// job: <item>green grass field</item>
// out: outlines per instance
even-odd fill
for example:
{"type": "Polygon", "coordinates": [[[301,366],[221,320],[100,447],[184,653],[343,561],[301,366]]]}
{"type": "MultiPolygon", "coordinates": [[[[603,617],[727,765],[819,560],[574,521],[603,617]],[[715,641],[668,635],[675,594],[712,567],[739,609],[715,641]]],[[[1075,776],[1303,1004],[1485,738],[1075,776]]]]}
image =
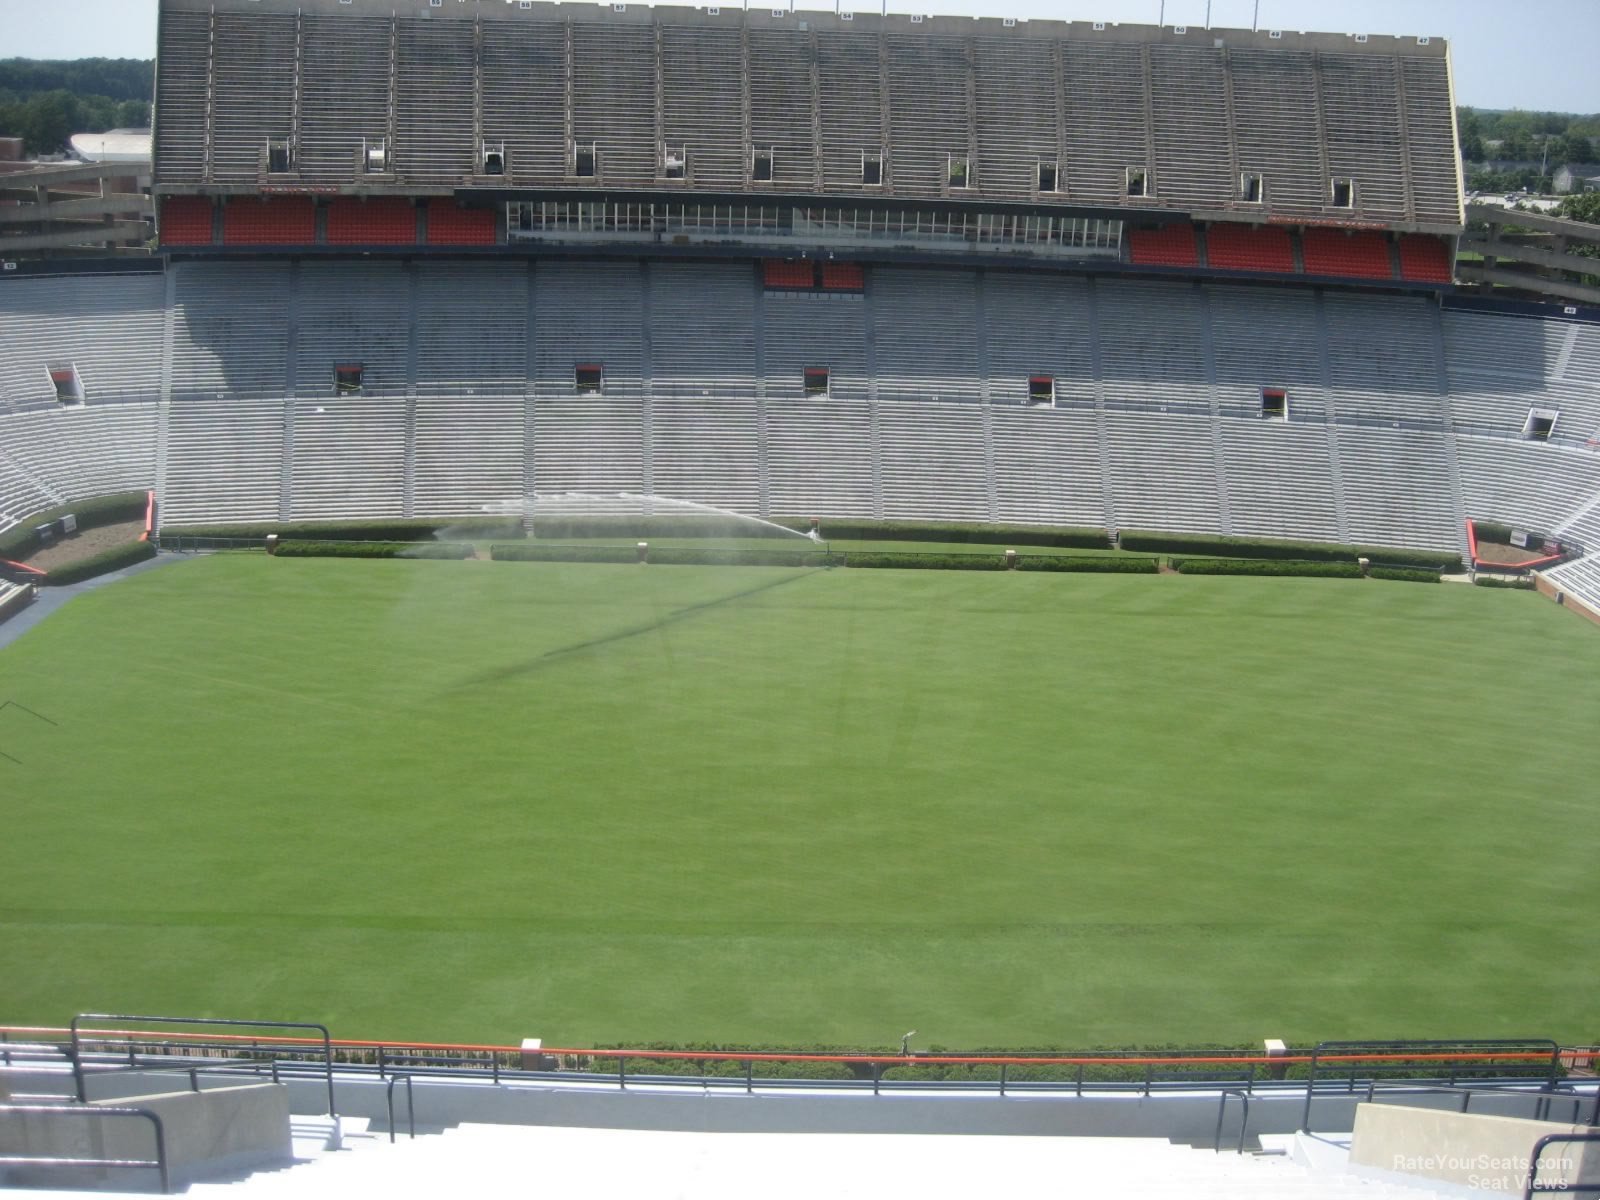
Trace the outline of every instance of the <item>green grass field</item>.
{"type": "Polygon", "coordinates": [[[230,554],[168,566],[79,597],[0,655],[0,694],[58,722],[0,709],[6,853],[0,880],[0,1021],[59,1024],[81,1009],[327,1020],[337,1036],[594,1044],[613,1040],[885,1045],[916,1028],[920,1047],[1069,1046],[1366,1037],[1539,1035],[1594,1039],[1592,869],[1600,822],[1590,748],[1600,723],[1600,632],[1530,593],[1358,581],[273,559],[230,554]]]}

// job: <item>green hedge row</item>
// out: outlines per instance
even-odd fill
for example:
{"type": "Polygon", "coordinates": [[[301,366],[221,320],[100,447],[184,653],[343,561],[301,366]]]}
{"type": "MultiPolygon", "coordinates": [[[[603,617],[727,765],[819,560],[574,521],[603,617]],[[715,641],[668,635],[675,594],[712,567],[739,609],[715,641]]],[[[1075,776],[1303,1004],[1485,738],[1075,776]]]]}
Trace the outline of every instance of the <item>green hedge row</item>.
{"type": "Polygon", "coordinates": [[[79,529],[88,529],[135,520],[144,520],[148,496],[143,490],[98,497],[45,510],[30,515],[0,536],[0,558],[17,559],[33,553],[40,545],[34,533],[36,527],[70,514],[76,517],[79,529]]]}
{"type": "Polygon", "coordinates": [[[472,557],[474,549],[470,543],[436,542],[317,541],[284,541],[279,544],[276,552],[279,557],[329,557],[362,558],[449,559],[460,560],[472,557]]]}
{"type": "Polygon", "coordinates": [[[1006,570],[1006,561],[1003,554],[934,554],[852,552],[838,556],[847,568],[870,568],[953,570],[1006,570]]]}
{"type": "Polygon", "coordinates": [[[733,565],[807,567],[824,567],[838,565],[839,556],[820,550],[794,552],[776,549],[770,551],[755,549],[727,550],[693,547],[653,547],[649,551],[649,561],[654,564],[669,565],[733,565]]]}
{"type": "Polygon", "coordinates": [[[1117,556],[1018,555],[1017,569],[1029,571],[1070,572],[1132,573],[1150,574],[1159,572],[1159,559],[1117,556]]]}
{"type": "MultiPolygon", "coordinates": [[[[822,518],[820,533],[825,540],[860,540],[917,541],[1012,546],[1034,546],[1106,549],[1110,544],[1106,531],[1100,529],[1043,527],[964,522],[906,521],[822,518]]],[[[809,528],[809,521],[780,517],[776,522],[802,531],[809,528]]]]}
{"type": "Polygon", "coordinates": [[[157,552],[153,543],[146,541],[132,541],[115,546],[87,558],[63,565],[48,572],[43,582],[45,586],[65,586],[114,571],[155,557],[157,552]]]}
{"type": "Polygon", "coordinates": [[[1207,535],[1175,534],[1131,530],[1121,532],[1118,545],[1127,550],[1243,558],[1349,562],[1364,557],[1375,563],[1409,566],[1435,566],[1459,570],[1462,562],[1458,553],[1399,548],[1268,539],[1251,539],[1207,535]]]}
{"type": "Polygon", "coordinates": [[[491,558],[497,561],[530,561],[596,563],[632,563],[636,561],[635,548],[626,546],[581,546],[547,545],[533,542],[514,544],[493,544],[490,548],[491,558]]]}
{"type": "Polygon", "coordinates": [[[169,536],[261,540],[270,534],[277,534],[282,539],[342,540],[368,542],[427,542],[444,533],[454,540],[503,538],[512,539],[522,537],[522,525],[518,518],[467,517],[454,519],[410,519],[302,522],[269,522],[175,526],[163,526],[162,535],[169,536]]]}
{"type": "Polygon", "coordinates": [[[1182,574],[1198,575],[1289,576],[1343,578],[1361,579],[1361,570],[1358,564],[1350,562],[1261,560],[1204,558],[1200,559],[1185,559],[1173,558],[1172,566],[1182,574]]]}
{"type": "Polygon", "coordinates": [[[1475,585],[1480,587],[1525,590],[1536,590],[1536,580],[1530,576],[1514,578],[1509,578],[1493,576],[1476,575],[1473,581],[1475,585]]]}
{"type": "Polygon", "coordinates": [[[1438,583],[1442,580],[1438,572],[1418,569],[1375,566],[1369,572],[1371,578],[1385,580],[1424,583],[1438,583]]]}
{"type": "Polygon", "coordinates": [[[650,516],[638,515],[585,515],[534,517],[532,521],[532,537],[543,540],[624,537],[644,540],[659,539],[772,538],[800,545],[792,527],[780,528],[731,515],[708,514],[702,515],[667,514],[650,516]]]}

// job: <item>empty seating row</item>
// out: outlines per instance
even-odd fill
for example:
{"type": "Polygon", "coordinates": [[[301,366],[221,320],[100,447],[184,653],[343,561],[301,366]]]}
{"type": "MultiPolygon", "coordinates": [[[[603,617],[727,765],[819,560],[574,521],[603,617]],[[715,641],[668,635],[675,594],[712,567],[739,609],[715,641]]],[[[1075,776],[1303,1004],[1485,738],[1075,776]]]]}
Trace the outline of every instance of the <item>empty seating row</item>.
{"type": "Polygon", "coordinates": [[[1256,45],[1215,45],[1197,29],[1176,35],[1105,23],[1091,37],[1036,21],[1026,30],[940,18],[722,10],[583,11],[543,3],[388,12],[352,5],[348,11],[264,12],[248,0],[222,0],[212,10],[163,15],[157,96],[163,116],[156,150],[163,180],[204,184],[278,179],[320,185],[379,181],[431,186],[555,186],[589,179],[606,188],[775,189],[1072,202],[1322,214],[1342,210],[1377,219],[1459,222],[1447,61],[1442,45],[1389,42],[1314,53],[1293,33],[1256,45]],[[1229,164],[1254,172],[1261,185],[1247,194],[1229,164]],[[1340,194],[1328,174],[1353,184],[1340,194]]]}

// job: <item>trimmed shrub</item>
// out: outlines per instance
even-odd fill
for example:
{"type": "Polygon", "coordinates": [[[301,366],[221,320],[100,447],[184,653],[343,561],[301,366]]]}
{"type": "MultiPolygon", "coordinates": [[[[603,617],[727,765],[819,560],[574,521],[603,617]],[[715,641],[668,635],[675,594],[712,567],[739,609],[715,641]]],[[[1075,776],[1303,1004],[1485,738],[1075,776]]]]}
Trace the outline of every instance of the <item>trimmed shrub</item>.
{"type": "Polygon", "coordinates": [[[1509,545],[1512,532],[1511,526],[1494,522],[1474,521],[1473,526],[1474,535],[1477,541],[1509,545]]]}
{"type": "Polygon", "coordinates": [[[88,529],[135,520],[142,521],[146,512],[147,494],[141,491],[109,495],[58,506],[29,515],[0,536],[0,558],[16,559],[25,557],[41,547],[33,531],[36,526],[55,521],[69,514],[76,516],[79,529],[88,529]]]}
{"type": "Polygon", "coordinates": [[[798,542],[791,527],[775,528],[770,524],[712,513],[701,515],[686,514],[644,515],[583,515],[534,517],[532,537],[542,540],[626,537],[641,540],[680,538],[687,539],[768,538],[798,542]]]}
{"type": "Polygon", "coordinates": [[[1182,574],[1199,575],[1277,576],[1319,577],[1360,579],[1361,571],[1359,565],[1353,562],[1293,561],[1207,558],[1195,559],[1182,559],[1174,558],[1171,565],[1182,574]]]}
{"type": "Polygon", "coordinates": [[[524,535],[518,518],[465,517],[452,520],[438,518],[353,521],[289,522],[267,522],[178,526],[163,526],[162,536],[171,536],[260,540],[273,533],[286,540],[340,540],[370,542],[424,542],[432,540],[441,533],[448,533],[453,540],[476,539],[516,539],[524,535]]]}
{"type": "Polygon", "coordinates": [[[42,582],[46,586],[65,586],[130,566],[155,557],[157,553],[155,546],[147,541],[131,541],[110,548],[87,558],[50,570],[42,582]]]}
{"type": "Polygon", "coordinates": [[[513,545],[495,544],[490,547],[491,558],[496,561],[523,561],[633,564],[637,560],[634,547],[620,546],[609,547],[599,546],[546,545],[531,541],[513,545]]]}
{"type": "Polygon", "coordinates": [[[1440,583],[1441,577],[1438,572],[1416,569],[1373,566],[1369,573],[1371,578],[1385,580],[1424,583],[1440,583]]]}
{"type": "MultiPolygon", "coordinates": [[[[825,540],[925,541],[929,542],[1106,549],[1110,544],[1106,531],[1100,529],[1039,527],[965,522],[897,521],[821,518],[821,533],[825,540]]],[[[802,531],[809,529],[809,520],[778,518],[777,523],[802,531]]]]}
{"type": "Polygon", "coordinates": [[[469,543],[432,542],[308,541],[281,541],[276,552],[279,557],[329,557],[383,559],[446,559],[460,560],[472,557],[474,547],[469,543]]]}
{"type": "Polygon", "coordinates": [[[1158,573],[1160,559],[1118,556],[1018,555],[1017,569],[1029,571],[1121,573],[1158,573]]]}
{"type": "Polygon", "coordinates": [[[1120,548],[1128,550],[1238,558],[1351,562],[1364,557],[1376,563],[1405,566],[1424,566],[1460,570],[1461,561],[1458,553],[1398,548],[1267,539],[1250,539],[1207,535],[1177,534],[1130,530],[1122,532],[1119,539],[1120,548]]]}
{"type": "Polygon", "coordinates": [[[834,566],[839,556],[820,550],[792,552],[781,550],[724,550],[712,548],[674,547],[652,547],[649,551],[649,561],[653,564],[666,565],[734,565],[800,567],[812,568],[834,566]]]}
{"type": "Polygon", "coordinates": [[[849,568],[927,569],[936,570],[1006,570],[1004,554],[931,554],[868,552],[849,552],[836,555],[849,568]]]}
{"type": "Polygon", "coordinates": [[[1493,588],[1524,590],[1534,591],[1537,587],[1535,579],[1531,576],[1512,578],[1480,575],[1476,575],[1473,580],[1474,586],[1493,588]]]}

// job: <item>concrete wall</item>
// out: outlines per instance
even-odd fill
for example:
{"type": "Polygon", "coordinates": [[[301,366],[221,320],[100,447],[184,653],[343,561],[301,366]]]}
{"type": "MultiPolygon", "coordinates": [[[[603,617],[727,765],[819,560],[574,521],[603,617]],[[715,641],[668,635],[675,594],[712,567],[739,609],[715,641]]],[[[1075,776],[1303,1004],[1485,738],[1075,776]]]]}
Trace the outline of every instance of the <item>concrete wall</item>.
{"type": "MultiPolygon", "coordinates": [[[[1533,1148],[1539,1138],[1551,1134],[1594,1132],[1587,1127],[1480,1113],[1460,1113],[1397,1105],[1361,1104],[1357,1110],[1350,1159],[1351,1169],[1378,1178],[1420,1177],[1481,1191],[1521,1196],[1528,1181],[1533,1148]]],[[[1558,1183],[1600,1185],[1600,1145],[1557,1146],[1549,1147],[1540,1158],[1540,1187],[1558,1183]]]]}
{"type": "MultiPolygon", "coordinates": [[[[164,1124],[167,1158],[174,1188],[241,1170],[285,1164],[292,1160],[288,1089],[268,1082],[203,1092],[180,1092],[90,1101],[89,1107],[132,1107],[156,1113],[164,1124]]],[[[155,1132],[149,1122],[134,1118],[18,1114],[0,1119],[0,1155],[154,1160],[155,1132]]],[[[112,1187],[120,1189],[159,1190],[159,1174],[154,1170],[127,1168],[0,1168],[0,1184],[13,1186],[112,1187]]]]}

